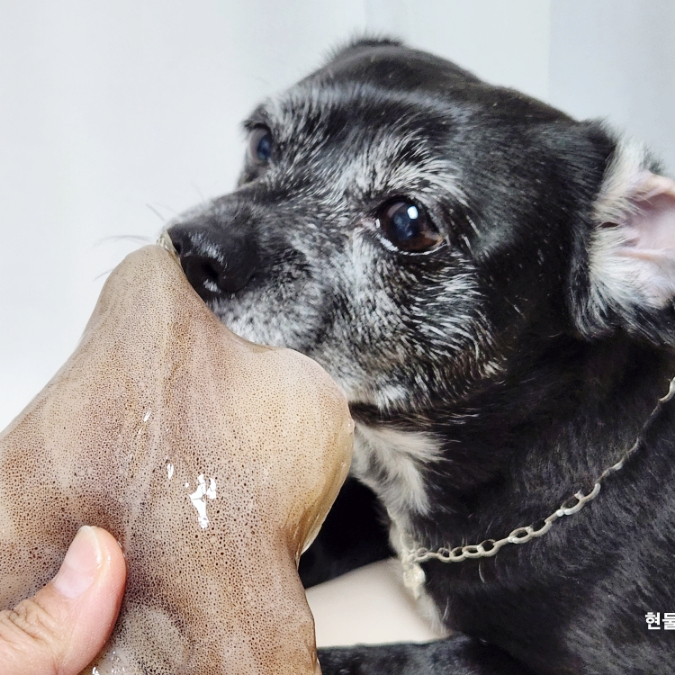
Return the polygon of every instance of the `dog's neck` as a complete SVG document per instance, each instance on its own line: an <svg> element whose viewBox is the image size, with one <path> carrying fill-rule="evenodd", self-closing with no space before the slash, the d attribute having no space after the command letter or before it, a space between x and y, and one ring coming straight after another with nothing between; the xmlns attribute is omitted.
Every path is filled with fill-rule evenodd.
<svg viewBox="0 0 675 675"><path fill-rule="evenodd" d="M480 394L483 400L467 409L492 411L492 415L461 415L453 411L453 423L446 422L444 452L429 457L431 466L415 478L436 495L447 495L445 504L434 498L433 508L407 509L387 504L386 491L380 495L389 509L392 522L392 541L403 564L404 582L417 597L426 581L420 564L430 560L452 563L496 556L504 545L525 544L548 533L562 518L573 517L600 494L604 481L618 472L640 451L653 425L663 421L663 408L675 392L675 364L672 354L624 344L590 350L585 359L571 360L565 373L542 373L538 383L535 369L528 363L529 383L515 378ZM477 450L477 466L471 473L471 449ZM452 471L457 464L464 469L461 477ZM446 488L454 477L456 492ZM425 432L415 432L418 445ZM488 406L485 399L491 395L495 398ZM453 461L457 454L462 453L461 461ZM504 514L495 522L494 513ZM440 522L447 524L442 530L436 524ZM442 514L453 513L449 521ZM418 505L426 506L418 495ZM404 415L406 426L412 421Z"/></svg>
<svg viewBox="0 0 675 675"><path fill-rule="evenodd" d="M503 546L525 544L535 539L546 535L559 519L575 515L598 496L606 480L623 469L635 453L639 451L651 426L659 416L663 406L675 396L675 376L670 380L668 391L657 402L632 445L626 449L617 462L605 468L603 472L595 478L591 489L585 493L581 488L547 516L536 523L519 527L500 539L491 538L475 544L465 544L457 546L447 545L434 550L418 545L408 533L402 530L394 523L393 537L398 539L399 556L403 566L403 581L417 599L419 595L427 577L419 564L431 560L438 560L444 563L459 563L467 560L491 557L495 556Z"/></svg>
<svg viewBox="0 0 675 675"><path fill-rule="evenodd" d="M354 405L353 412L361 427L378 430L395 428L401 433L414 434L418 447L424 437L440 443L437 453L426 461L412 462L405 471L435 497L424 504L424 494L408 489L417 502L389 505L386 494L378 493L395 518L417 541L434 550L455 543L477 543L485 539L503 537L516 528L529 525L548 515L579 490L587 495L593 488L595 478L618 461L633 444L675 372L675 359L670 352L648 348L624 338L591 345L562 340L551 346L556 358L532 351L523 363L515 363L508 376L497 382L484 384L468 401L451 405L440 401L432 410L395 413L377 411ZM442 521L457 539L448 542L448 533L437 526ZM499 532L493 532L494 513L500 514ZM369 483L378 492L377 477Z"/></svg>
<svg viewBox="0 0 675 675"><path fill-rule="evenodd" d="M354 420L371 428L428 434L443 444L441 457L448 461L433 469L451 489L442 491L459 497L463 504L470 502L472 495L495 485L506 472L510 481L517 465L532 465L536 457L553 467L558 458L563 464L555 479L566 482L607 464L617 450L634 438L675 372L675 354L620 338L589 344L562 338L548 343L545 349L520 349L526 356L513 360L507 370L492 381L477 382L472 394L459 401L449 401L441 395L429 397L434 403L422 407L416 405L413 392L409 407L396 410L378 410L375 406L352 404ZM446 512L451 504L442 507Z"/></svg>

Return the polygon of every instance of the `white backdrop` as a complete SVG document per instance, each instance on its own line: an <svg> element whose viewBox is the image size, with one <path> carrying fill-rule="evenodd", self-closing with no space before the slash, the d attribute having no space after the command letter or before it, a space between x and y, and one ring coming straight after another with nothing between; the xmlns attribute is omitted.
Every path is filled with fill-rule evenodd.
<svg viewBox="0 0 675 675"><path fill-rule="evenodd" d="M328 49L363 31L392 34L457 61L490 81L520 88L578 115L607 116L646 139L675 166L675 137L669 124L675 113L672 73L675 62L675 3L655 0L395 0L250 0L246 3L229 0L117 0L111 3L93 0L30 0L0 4L0 426L4 427L53 374L74 348L106 275L138 241L114 239L124 234L153 240L164 221L198 201L231 189L244 149L238 124L260 98L283 88L321 63Z"/></svg>

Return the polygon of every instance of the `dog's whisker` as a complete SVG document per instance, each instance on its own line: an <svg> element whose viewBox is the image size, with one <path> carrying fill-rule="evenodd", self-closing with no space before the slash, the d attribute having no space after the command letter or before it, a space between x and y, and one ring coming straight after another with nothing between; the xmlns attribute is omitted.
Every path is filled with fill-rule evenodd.
<svg viewBox="0 0 675 675"><path fill-rule="evenodd" d="M150 204L146 204L146 207L153 213L164 223L168 220L156 207Z"/></svg>
<svg viewBox="0 0 675 675"><path fill-rule="evenodd" d="M205 202L207 201L201 189L195 183L191 183L193 188L197 194L201 202Z"/></svg>
<svg viewBox="0 0 675 675"><path fill-rule="evenodd" d="M164 223L172 218L180 217L181 213L173 208L165 204L159 205L146 204L146 207L155 213ZM170 214L169 218L161 213L160 209L163 209Z"/></svg>
<svg viewBox="0 0 675 675"><path fill-rule="evenodd" d="M101 273L94 277L94 281L97 281L110 275L114 268L110 268L105 271Z"/></svg>
<svg viewBox="0 0 675 675"><path fill-rule="evenodd" d="M150 237L138 235L109 235L95 241L93 245L96 247L106 244L122 242L131 242L143 244L153 243L153 241Z"/></svg>

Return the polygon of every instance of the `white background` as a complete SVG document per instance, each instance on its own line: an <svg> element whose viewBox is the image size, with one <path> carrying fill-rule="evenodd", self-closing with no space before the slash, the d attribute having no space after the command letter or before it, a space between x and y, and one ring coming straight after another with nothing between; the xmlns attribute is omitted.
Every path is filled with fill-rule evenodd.
<svg viewBox="0 0 675 675"><path fill-rule="evenodd" d="M26 405L71 353L93 307L106 273L143 239L153 241L163 223L191 205L231 189L244 151L239 123L261 98L280 90L322 63L331 48L360 33L389 33L454 60L492 82L519 88L581 117L606 117L652 145L671 169L675 167L675 89L672 75L675 65L675 2L654 0L252 0L113 0L29 0L0 3L0 430ZM321 643L427 637L432 634L410 612L398 611L408 600L391 592L399 577L389 568L367 569L309 593ZM364 601L367 587L383 604ZM395 629L390 623L394 616L405 616ZM357 613L364 621L341 620Z"/></svg>
<svg viewBox="0 0 675 675"><path fill-rule="evenodd" d="M239 122L261 98L282 89L321 63L331 48L364 31L394 34L417 46L451 58L490 81L520 88L579 116L606 116L646 140L675 167L675 137L668 122L674 118L675 2L653 0L366 0L250 0L245 3L234 0L114 0L28 0L0 3L0 426L4 427L53 374L74 348L106 275L139 241L115 239L123 234L153 240L163 222L193 204L232 188L243 151Z"/></svg>

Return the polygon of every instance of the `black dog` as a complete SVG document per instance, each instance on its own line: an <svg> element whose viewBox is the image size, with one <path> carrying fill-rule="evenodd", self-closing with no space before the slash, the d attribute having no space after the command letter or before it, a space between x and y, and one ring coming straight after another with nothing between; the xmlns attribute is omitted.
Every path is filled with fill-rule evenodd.
<svg viewBox="0 0 675 675"><path fill-rule="evenodd" d="M251 146L238 190L192 211L169 230L192 284L225 323L247 339L292 347L318 360L347 392L358 428L354 473L381 501L409 585L424 596L453 637L429 644L320 650L323 673L527 674L673 673L675 663L675 551L675 403L661 402L675 373L675 186L641 147L621 140L597 122L579 122L517 92L491 86L446 61L385 40L358 42L339 52L328 64L277 99L264 104L246 121ZM365 496L351 484L302 570L309 584L386 554L387 548ZM348 511L355 520L340 530Z"/></svg>

